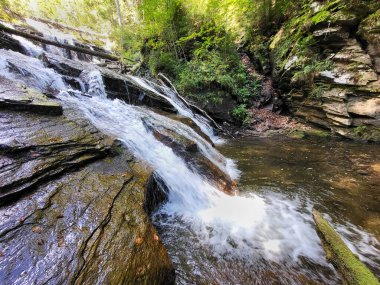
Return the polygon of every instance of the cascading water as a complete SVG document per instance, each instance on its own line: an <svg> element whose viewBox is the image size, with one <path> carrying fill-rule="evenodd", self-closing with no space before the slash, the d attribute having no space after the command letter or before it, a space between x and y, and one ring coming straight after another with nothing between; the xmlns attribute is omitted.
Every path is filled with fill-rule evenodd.
<svg viewBox="0 0 380 285"><path fill-rule="evenodd" d="M159 86L156 84L146 79L134 76L128 75L128 78L143 90L147 90L159 96L164 98L170 102L175 108L179 113L181 115L190 118L214 143L218 144L223 143L223 139L216 136L213 129L208 121L205 117L193 113L191 109L187 106L180 100L175 92L169 88L163 86Z"/></svg>
<svg viewBox="0 0 380 285"><path fill-rule="evenodd" d="M55 73L53 69L46 68L40 60L23 55L17 52L12 52L14 51L0 49L0 74L11 79L16 80L44 92L51 90L65 90L66 88L61 76Z"/></svg>
<svg viewBox="0 0 380 285"><path fill-rule="evenodd" d="M207 270L199 268L199 264L210 264L210 256L228 268L230 262L246 268L254 267L253 272L262 278L264 273L257 269L257 264L284 276L283 281L292 280L288 271L301 272L300 264L306 263L316 267L321 267L324 272L304 273L321 282L332 283L337 278L331 266L325 261L324 254L311 220L311 205L307 206L308 211L304 213L299 212L300 201L296 200L291 201L283 197L273 196L262 197L254 194L243 196L230 196L218 190L211 182L189 168L183 160L174 153L172 149L159 142L145 127L143 122L148 118L156 122L161 122L164 126L196 141L203 153L213 161L219 161L221 155L214 150L195 132L187 126L140 107L131 106L119 100L110 100L103 96L95 96L91 98L77 96L73 97L63 92L59 98L73 105L79 107L98 129L122 140L137 157L146 161L153 167L169 188L168 201L152 218L164 237L164 241L168 243L176 265L186 267L180 261L176 261L176 252L192 251L187 255L186 265L191 268L192 274L198 270L207 275ZM238 172L234 167L220 167L232 177L236 177ZM193 283L184 273L179 270L180 283ZM233 266L229 269L223 268L225 274L235 275ZM204 257L204 252L208 252L208 256ZM224 283L222 278L219 282Z"/></svg>
<svg viewBox="0 0 380 285"><path fill-rule="evenodd" d="M107 98L100 74L96 69L82 72L83 88L90 96L82 96L82 91L68 92L62 78L52 70L44 67L38 59L24 56L14 52L1 50L0 75L22 82L28 86L44 90L51 88L61 91L59 97L66 107L79 108L88 119L101 131L123 141L136 157L150 164L168 187L168 202L154 214L153 219L163 238L178 269L178 282L184 284L202 282L210 275L210 279L221 284L263 282L271 275L281 275L280 281L291 284L300 274L316 281L335 284L337 278L331 266L326 263L321 245L313 227L310 213L312 204L307 200L286 198L282 196L249 194L240 196L224 194L209 180L193 169L169 147L157 140L144 124L148 120L157 125L161 125L195 142L202 153L233 179L237 178L239 173L231 160L226 159L205 140L189 127L181 123L157 114L143 107L131 106L117 99L111 100ZM151 83L138 77L130 78L145 89L170 99L180 113L197 121L189 109L168 93L164 95ZM365 251L361 247L368 249L364 237L361 246L353 246L360 255ZM253 273L245 279L238 274L243 271ZM197 123L207 134L208 130L202 122ZM301 204L306 204L304 212L299 210Z"/></svg>

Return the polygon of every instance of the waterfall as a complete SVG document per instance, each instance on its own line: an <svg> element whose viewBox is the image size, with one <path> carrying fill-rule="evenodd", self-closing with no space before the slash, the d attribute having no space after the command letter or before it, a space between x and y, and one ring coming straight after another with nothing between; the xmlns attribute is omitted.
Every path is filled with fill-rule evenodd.
<svg viewBox="0 0 380 285"><path fill-rule="evenodd" d="M53 69L46 68L41 61L36 58L29 57L13 51L0 49L0 74L11 79L16 80L25 84L30 87L35 88L43 92L46 92L52 90L66 90L66 87L61 76L56 73Z"/></svg>
<svg viewBox="0 0 380 285"><path fill-rule="evenodd" d="M165 242L182 243L176 251L188 251L188 264L196 262L194 256L197 246L201 245L211 249L211 254L222 260L229 258L234 262L238 261L247 264L263 259L280 264L287 262L297 263L306 258L313 263L327 267L323 251L311 220L311 203L307 212L299 211L300 200L277 196L265 196L257 194L228 195L219 190L214 183L196 170L189 167L185 160L156 138L143 122L150 122L156 126L169 129L195 142L202 154L233 179L238 178L239 173L233 161L224 157L203 138L187 125L158 114L146 108L130 105L118 99L112 100L107 97L100 72L95 67L82 73L80 77L81 90L75 90L75 96L71 95L61 76L51 69L47 68L36 58L29 57L10 51L0 50L0 75L19 81L29 87L44 91L50 89L61 91L58 96L64 106L79 109L87 119L102 132L122 141L137 158L148 163L162 179L168 188L168 201L154 214L153 219L156 226L166 230L170 236ZM204 132L217 141L209 124L193 114L189 108L178 99L173 91L161 87L145 79L130 76L129 79L144 89L166 98L175 106L179 113L192 119ZM362 241L358 242L359 254L369 247L364 235ZM82 96L85 91L92 96Z"/></svg>
<svg viewBox="0 0 380 285"><path fill-rule="evenodd" d="M66 92L61 92L60 99L73 107L79 108L88 119L99 129L103 132L119 139L133 152L136 157L149 163L166 184L169 190L167 203L156 213L155 218L156 223L173 227L189 227L191 231L196 232L202 243L206 243L213 247L219 255L228 253L233 255L237 258L248 258L258 253L266 258L278 261L291 257L295 260L302 256L306 256L323 264L323 252L320 246L318 238L310 221L305 221L305 216L298 213L295 205L289 201L269 201L257 195L241 196L225 194L206 178L189 167L183 159L173 152L173 150L156 139L152 133L144 126L144 121L149 120L173 130L195 141L204 155L214 162L230 176L234 178L238 177L238 171L231 161L227 160L206 141L188 126L153 112L142 107L132 106L118 99L112 100L100 95L91 97L79 96L71 96Z"/></svg>

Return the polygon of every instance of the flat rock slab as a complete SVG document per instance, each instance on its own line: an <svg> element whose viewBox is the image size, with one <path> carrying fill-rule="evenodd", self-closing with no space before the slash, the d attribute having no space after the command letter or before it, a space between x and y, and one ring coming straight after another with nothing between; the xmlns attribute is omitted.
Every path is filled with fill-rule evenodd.
<svg viewBox="0 0 380 285"><path fill-rule="evenodd" d="M11 109L15 110L26 111L34 113L54 115L62 115L62 106L55 100L49 98L43 94L38 91L31 89L27 88L21 84L10 80L0 75L0 109Z"/></svg>

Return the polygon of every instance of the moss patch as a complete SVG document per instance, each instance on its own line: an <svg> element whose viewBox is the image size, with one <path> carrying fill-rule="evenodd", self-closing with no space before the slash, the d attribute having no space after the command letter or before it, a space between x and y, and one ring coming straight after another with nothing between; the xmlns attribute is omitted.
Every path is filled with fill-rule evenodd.
<svg viewBox="0 0 380 285"><path fill-rule="evenodd" d="M318 234L320 237L326 252L326 254L329 260L339 272L348 285L354 284L357 285L359 284L366 285L379 285L379 282L375 276L348 248L340 237L326 220L322 216L317 210L313 209L313 216Z"/></svg>

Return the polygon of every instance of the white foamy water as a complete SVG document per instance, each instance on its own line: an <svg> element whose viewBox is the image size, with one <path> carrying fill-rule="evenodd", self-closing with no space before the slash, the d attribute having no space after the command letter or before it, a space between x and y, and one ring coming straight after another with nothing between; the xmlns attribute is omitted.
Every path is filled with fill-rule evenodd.
<svg viewBox="0 0 380 285"><path fill-rule="evenodd" d="M52 69L46 68L41 61L36 58L29 57L20 53L7 50L0 49L0 74L8 78L13 79L26 84L28 86L33 87L41 91L45 91L53 89L56 90L66 90L66 87L63 81L61 76Z"/></svg>
<svg viewBox="0 0 380 285"><path fill-rule="evenodd" d="M23 47L26 54L33 57L37 57L41 55L44 51L43 49L32 42L20 36L14 35L12 35L13 38L20 42L20 43Z"/></svg>
<svg viewBox="0 0 380 285"><path fill-rule="evenodd" d="M311 222L306 220L304 216L297 212L297 207L290 201L281 201L269 200L256 195L252 195L244 197L227 195L215 187L212 182L190 169L184 161L174 153L172 149L159 142L145 127L143 121L148 118L156 123L161 122L166 127L195 140L203 153L212 160L218 162L224 171L231 171L223 162L222 156L210 146L206 147L207 142L187 126L180 123L139 107L131 106L119 100L110 100L102 96L88 97L73 96L63 93L60 98L82 110L87 118L98 128L103 132L118 138L126 144L138 158L148 162L165 182L169 189L169 202L161 208L160 213L172 218L172 222L178 217L193 229L201 237L200 241L212 245L219 254L229 253L239 258L247 258L258 252L265 258L278 261L290 258L296 260L301 256L305 256L323 263L323 252ZM228 175L236 176L238 171L234 168Z"/></svg>

